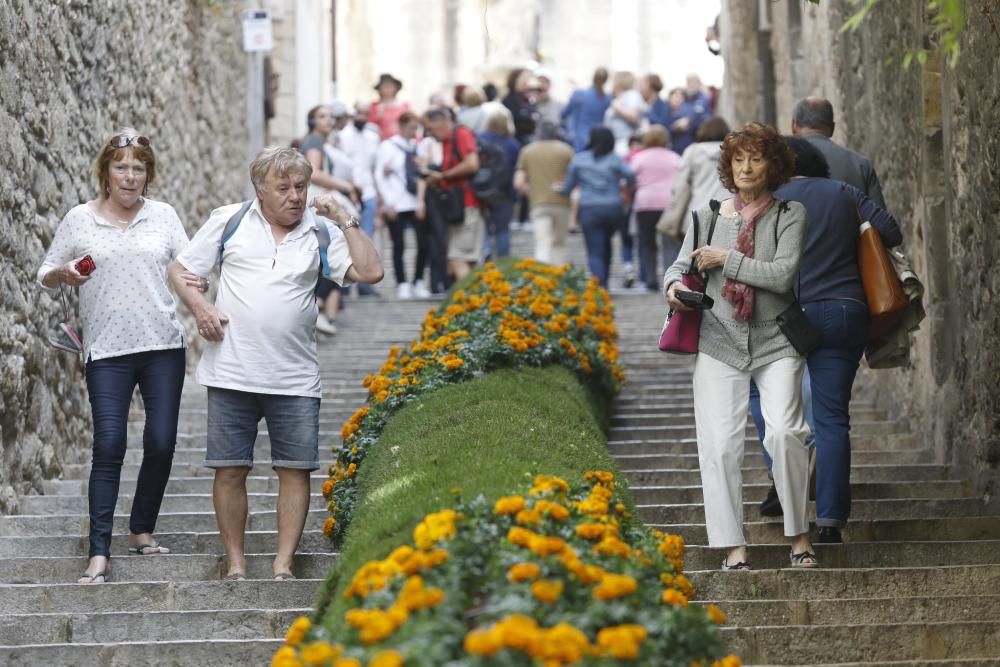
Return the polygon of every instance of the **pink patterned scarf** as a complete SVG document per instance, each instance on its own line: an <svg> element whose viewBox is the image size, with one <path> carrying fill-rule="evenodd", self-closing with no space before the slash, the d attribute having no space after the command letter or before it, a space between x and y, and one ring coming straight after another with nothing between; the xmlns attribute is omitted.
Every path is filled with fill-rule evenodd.
<svg viewBox="0 0 1000 667"><path fill-rule="evenodd" d="M738 194L733 198L734 206L744 221L738 233L735 249L750 258L754 257L755 248L754 239L755 226L756 222L770 207L774 200L770 192L766 192L747 205ZM752 319L755 292L754 287L727 277L723 286L722 294L734 308L734 318L738 321L748 321Z"/></svg>

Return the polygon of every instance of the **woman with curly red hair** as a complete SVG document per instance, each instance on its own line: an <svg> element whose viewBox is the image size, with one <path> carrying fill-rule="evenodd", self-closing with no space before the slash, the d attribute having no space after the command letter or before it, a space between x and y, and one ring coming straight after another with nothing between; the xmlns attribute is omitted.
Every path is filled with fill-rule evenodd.
<svg viewBox="0 0 1000 667"><path fill-rule="evenodd" d="M818 564L808 534L808 429L804 417L800 388L805 362L780 329L776 318L796 300L792 291L802 255L807 216L802 204L774 199L772 193L792 176L795 157L783 138L770 126L752 122L726 136L718 165L722 185L735 196L721 203L715 202L698 210L676 262L666 270L663 289L672 310L686 309L676 294L685 288L680 280L693 261L706 277L706 292L715 302L702 318L693 381L695 416L709 546L728 549L723 570L750 570L743 530L742 466L751 378L759 388L766 429L765 447L774 461L773 476L784 511L784 532L791 542L791 566L812 568ZM693 247L696 233L701 247Z"/></svg>

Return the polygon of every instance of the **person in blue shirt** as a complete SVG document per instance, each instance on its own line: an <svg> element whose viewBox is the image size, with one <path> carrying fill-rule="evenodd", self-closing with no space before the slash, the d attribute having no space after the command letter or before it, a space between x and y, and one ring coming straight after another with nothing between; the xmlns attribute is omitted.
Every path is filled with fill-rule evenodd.
<svg viewBox="0 0 1000 667"><path fill-rule="evenodd" d="M646 117L651 125L661 125L667 128L670 122L670 110L665 100L659 96L663 88L663 82L657 74L649 74L640 79L638 87L639 91L647 105Z"/></svg>
<svg viewBox="0 0 1000 667"><path fill-rule="evenodd" d="M626 214L621 195L622 183L632 187L635 183L635 176L624 160L614 153L615 140L611 130L602 125L590 129L590 139L586 150L575 155L570 163L565 182L552 186L568 197L575 187L580 186L579 224L584 237L590 273L597 278L602 286L607 287L611 258L611 240L615 232L621 231Z"/></svg>
<svg viewBox="0 0 1000 667"><path fill-rule="evenodd" d="M495 204L486 211L487 232L484 244L484 256L494 259L509 256L511 252L511 239L510 226L513 215L516 193L513 187L514 167L517 163L521 147L520 141L511 136L507 116L499 111L488 117L485 130L479 134L479 139L496 145L504 152L505 162L505 180L509 197L502 202Z"/></svg>
<svg viewBox="0 0 1000 667"><path fill-rule="evenodd" d="M561 112L561 118L565 131L565 135L573 146L576 153L586 150L590 136L590 129L602 124L607 110L611 102L611 97L605 93L604 89L609 76L607 69L600 67L595 70L591 87L575 90L569 101Z"/></svg>
<svg viewBox="0 0 1000 667"><path fill-rule="evenodd" d="M823 154L807 140L799 137L785 137L795 154L795 177L775 192L775 197L798 202L806 207L808 223L799 281L794 286L808 319L822 334L822 344L807 356L808 373L804 376L803 389L807 420L814 433L816 453L816 518L820 543L839 543L850 514L850 422L849 405L853 383L867 339L868 308L861 280L858 255L859 216L877 230L887 249L902 243L902 234L895 218L857 188L829 177L829 167ZM764 435L764 425L756 390L751 386L751 410L761 441ZM767 516L781 515L780 503L769 493ZM770 469L771 461L765 452L765 459Z"/></svg>
<svg viewBox="0 0 1000 667"><path fill-rule="evenodd" d="M667 125L672 139L673 149L681 155L684 149L696 140L696 132L701 123L711 115L711 106L709 97L704 91L700 77L693 73L687 76L687 88L683 90L677 89L670 92L670 112ZM678 90L683 97L678 97Z"/></svg>

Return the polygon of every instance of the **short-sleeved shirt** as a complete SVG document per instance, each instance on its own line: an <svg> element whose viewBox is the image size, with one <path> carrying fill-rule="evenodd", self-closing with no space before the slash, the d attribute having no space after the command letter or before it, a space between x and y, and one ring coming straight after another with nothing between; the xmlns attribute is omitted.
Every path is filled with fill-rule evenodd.
<svg viewBox="0 0 1000 667"><path fill-rule="evenodd" d="M48 273L74 259L89 254L97 265L90 279L79 288L80 311L85 360L94 360L148 351L185 347L185 330L176 317L176 302L167 285L167 267L189 242L183 226L172 205L144 198L142 206L131 223L123 229L99 216L92 202L74 207L63 218L37 275L40 284ZM53 294L58 290L45 288Z"/></svg>
<svg viewBox="0 0 1000 667"><path fill-rule="evenodd" d="M259 200L255 200L237 229L225 243L216 306L228 318L222 342L208 342L197 370L197 381L207 386L257 393L321 397L321 386L315 334L317 311L314 293L320 269L319 246L316 230L319 224L326 224L331 238L328 254L331 279L342 285L352 261L343 232L307 208L301 223L276 244L270 226L262 215ZM178 258L179 263L196 274L207 276L219 261L219 245L226 222L239 210L240 203L217 208Z"/></svg>
<svg viewBox="0 0 1000 667"><path fill-rule="evenodd" d="M311 150L318 150L321 154L321 169L325 174L333 175L333 166L332 161L326 150L326 139L322 136L315 132L312 132L306 136L299 147L301 153L306 154Z"/></svg>
<svg viewBox="0 0 1000 667"><path fill-rule="evenodd" d="M442 172L457 166L470 153L477 153L476 138L472 131L463 126L456 126L452 135L442 142ZM464 203L466 208L478 208L479 204L466 177L461 179L450 179L442 182L442 189L461 187L464 192ZM453 136L457 147L458 156L456 156L452 146Z"/></svg>
<svg viewBox="0 0 1000 667"><path fill-rule="evenodd" d="M572 147L563 142L555 140L543 140L530 144L522 149L517 162L517 169L525 172L529 187L529 198L532 206L546 204L569 205L569 198L553 190L553 184L563 181L566 177L569 164L574 154Z"/></svg>

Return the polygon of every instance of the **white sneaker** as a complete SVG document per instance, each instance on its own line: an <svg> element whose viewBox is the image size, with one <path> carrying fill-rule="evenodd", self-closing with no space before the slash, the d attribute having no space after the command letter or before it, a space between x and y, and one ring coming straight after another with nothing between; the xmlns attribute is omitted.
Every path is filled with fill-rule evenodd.
<svg viewBox="0 0 1000 667"><path fill-rule="evenodd" d="M412 297L418 299L427 299L431 297L431 294L424 284L423 280L418 279L413 283L412 290Z"/></svg>
<svg viewBox="0 0 1000 667"><path fill-rule="evenodd" d="M413 294L412 287L409 283L405 282L399 284L397 290L397 296L399 300L408 300L413 298Z"/></svg>
<svg viewBox="0 0 1000 667"><path fill-rule="evenodd" d="M316 329L320 332L329 335L334 335L338 332L335 323L327 318L324 313L320 313L317 318L316 323Z"/></svg>

